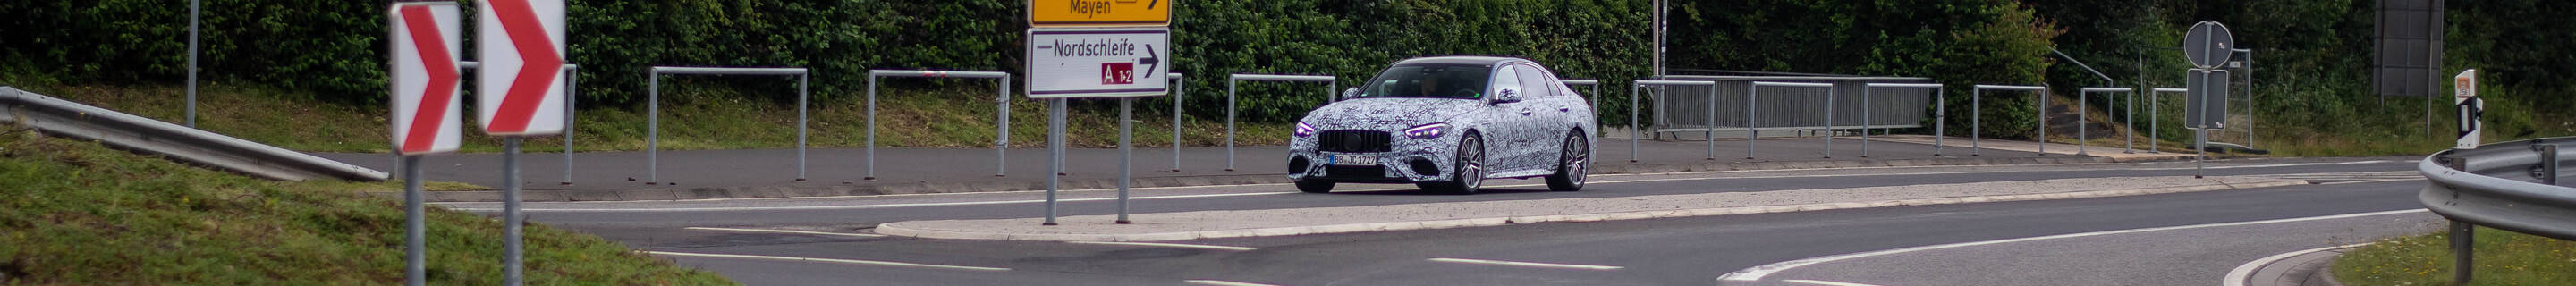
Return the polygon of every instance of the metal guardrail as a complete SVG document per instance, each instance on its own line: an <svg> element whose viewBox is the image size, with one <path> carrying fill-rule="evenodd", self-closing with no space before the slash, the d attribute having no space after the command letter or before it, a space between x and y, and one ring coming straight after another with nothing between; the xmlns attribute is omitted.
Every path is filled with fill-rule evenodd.
<svg viewBox="0 0 2576 286"><path fill-rule="evenodd" d="M0 113L0 122L14 122L33 127L47 134L93 140L123 149L162 154L172 159L263 178L296 181L325 178L365 181L383 181L388 179L388 173L284 149L166 122L45 96L8 87L0 87Z"/></svg>
<svg viewBox="0 0 2576 286"><path fill-rule="evenodd" d="M2576 143L2576 137L2560 137L2488 144L2476 149L2455 149L2432 154L2418 164L2419 171L2431 182L2417 198L2427 209L2451 220L2450 235L2455 255L2454 284L2466 284L2470 279L2472 231L2475 225L2565 240L2576 240L2576 188L2557 186L2558 170L2561 160L2576 157L2576 151L2561 147Z"/></svg>

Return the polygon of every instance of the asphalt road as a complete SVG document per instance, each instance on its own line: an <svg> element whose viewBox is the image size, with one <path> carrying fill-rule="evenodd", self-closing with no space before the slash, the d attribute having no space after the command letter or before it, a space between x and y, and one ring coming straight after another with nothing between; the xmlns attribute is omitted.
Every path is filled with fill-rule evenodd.
<svg viewBox="0 0 2576 286"><path fill-rule="evenodd" d="M1281 285L1835 285L1840 282L1879 285L2210 285L2236 265L2273 254L2429 231L2437 219L2417 211L2340 218L2269 222L2273 220L2421 209L2412 199L2423 180L2377 173L2412 171L2411 157L2382 158L2250 160L2212 163L2208 175L2265 175L2310 179L2319 185L2103 198L1941 205L1585 223L1554 223L1436 230L1180 241L1172 243L1252 248L1247 250L1156 246L922 239L690 229L696 227L809 230L830 233L861 233L877 223L911 220L1033 217L1042 213L1033 192L760 200L530 204L532 221L596 234L650 251L829 259L834 261L664 255L753 285L1144 285L1236 282ZM1499 191L1469 196L1432 195L1389 184L1384 190L1301 194L1279 185L1176 188L1137 191L1136 212L1288 208L1576 197L1604 197L2033 180L2063 178L2191 175L2190 162L2133 164L1851 169L1618 176L1600 176L1584 192L1547 192L1543 186L1508 186ZM1779 263L1824 258L1831 260L1766 271L1761 279L1722 282L1719 277ZM1106 199L1066 202L1066 215L1112 214L1115 205ZM1106 191L1068 191L1066 198L1108 197ZM1850 254L1931 246L1899 253L1833 258ZM492 204L447 204L472 211ZM1498 186L1537 181L1498 181Z"/></svg>

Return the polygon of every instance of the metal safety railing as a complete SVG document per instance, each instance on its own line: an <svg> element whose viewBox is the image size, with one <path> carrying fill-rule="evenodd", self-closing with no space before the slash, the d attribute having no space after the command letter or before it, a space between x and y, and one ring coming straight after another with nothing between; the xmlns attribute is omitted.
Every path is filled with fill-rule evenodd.
<svg viewBox="0 0 2576 286"><path fill-rule="evenodd" d="M1712 132L1819 131L1836 132L1893 128L1918 128L1930 112L1928 107L1938 104L1932 96L1906 96L1906 94L1929 94L1930 90L1883 90L1878 95L1898 95L1865 99L1868 83L1932 83L1929 78L1896 77L1805 76L1729 76L1673 75L1661 79L1707 81L1717 83L1709 86L1674 86L1665 88L1669 96L1655 96L1654 123L1656 133ZM1758 103L1749 96L1756 81L1775 82L1826 83L1832 88L1804 88L1784 90L1765 90ZM1720 96L1700 97L1680 95L1703 94L1701 88L1711 89ZM1828 117L1829 112L1838 115L1873 113L1855 118L1850 116ZM1705 122L1694 120L1709 117L1712 112L1717 120ZM1715 101L1710 105L1699 100Z"/></svg>
<svg viewBox="0 0 2576 286"><path fill-rule="evenodd" d="M1339 99L1337 78L1332 76L1310 75L1243 74L1231 74L1228 79L1226 137L1226 166L1224 171L1235 171L1235 144L1237 101L1237 82L1244 81L1296 82L1319 82L1328 84L1326 91L1326 104Z"/></svg>
<svg viewBox="0 0 2576 286"><path fill-rule="evenodd" d="M1937 98L1947 90L1944 85L1935 83L1869 83L1864 85L1863 92L1863 102L1874 102L1872 93L1881 88L1926 89L1933 90L1928 95L1936 105L1932 119L1935 124L1933 156L1938 156L1944 147L1943 140L1946 136L1946 101ZM1869 132L1862 130L1862 158L1869 158ZM1873 105L1864 105L1863 122L1872 122L1869 118L1873 113L1866 108Z"/></svg>
<svg viewBox="0 0 2576 286"><path fill-rule="evenodd" d="M1006 161L1009 138L1011 75L1004 72L974 71L901 70L870 70L868 75L867 120L865 161L866 171L863 180L875 180L875 148L877 124L876 116L878 79L882 77L958 78L998 79L996 103L997 107L997 136L994 147L996 151L996 177L1004 177L1007 166ZM800 149L803 141L800 135Z"/></svg>
<svg viewBox="0 0 2576 286"><path fill-rule="evenodd" d="M2088 87L2079 89L2079 104L2075 110L2078 115L2077 125L2079 150L2078 155L2088 155L2089 139L2087 133L2091 128L2086 125L2089 121L2089 113L2085 109L2089 108L2089 98L2092 93L2119 93L2124 94L2133 93L2134 89L2118 87ZM2124 145L2124 153L2133 153L2131 146ZM2134 142L2134 135L2132 134L2129 141ZM2134 111L2134 105L2132 101L2130 110Z"/></svg>
<svg viewBox="0 0 2576 286"><path fill-rule="evenodd" d="M647 185L656 185L660 182L658 178L658 136L659 78L663 75L784 75L798 77L798 87L797 164L798 174L795 181L806 181L807 102L809 95L807 90L810 74L806 68L744 68L722 67L657 67L650 68L648 76L648 174Z"/></svg>
<svg viewBox="0 0 2576 286"><path fill-rule="evenodd" d="M1644 129L1640 129L1638 125L1639 96L1632 96L1647 94L1643 91L1650 86L1659 87L1689 86L1710 87L1704 90L1708 98L1713 98L1709 102L1709 110L1715 110L1717 89L1713 87L1719 83L1714 81L1662 80L1640 79L1633 82L1632 86L1630 128L1632 132L1631 140L1631 157L1630 162L1638 162L1638 141L1645 138ZM1716 134L1713 130L1707 133L1707 139L1712 142L1708 150L1708 158L1714 161L1715 153L1714 143ZM1707 126L1716 126L1716 112L1705 112L1708 117ZM1656 96L1659 110L1666 108L1662 103L1664 96ZM1658 111L1658 118L1663 117L1665 113ZM1658 120L1658 124L1667 124L1662 120Z"/></svg>
<svg viewBox="0 0 2576 286"><path fill-rule="evenodd" d="M1981 103L1982 93L1988 90L2013 91L2026 91L2035 93L2038 98L2039 109L2044 115L2046 108L2046 100L2049 95L2045 85L1981 85L1973 85L1971 114L1972 120L1971 126L1972 156L1979 155L1981 139L1981 112L1974 112L1981 109ZM2046 125L2044 117L2038 127L2040 142L2038 154L2046 155L2045 149L2046 145L2045 140Z"/></svg>
<svg viewBox="0 0 2576 286"><path fill-rule="evenodd" d="M1833 129L1832 116L1834 94L1833 90L1834 84L1819 83L1779 82L1757 81L1752 83L1747 91L1746 102L1746 147L1748 160L1756 159L1756 136L1760 127L1757 118L1760 94L1763 87L1812 88L1826 90L1826 119L1823 125L1828 130ZM1826 153L1825 158L1830 158L1831 142L1829 134L1825 144ZM1715 141L1711 139L1710 144L1713 148Z"/></svg>
<svg viewBox="0 0 2576 286"><path fill-rule="evenodd" d="M2562 160L2576 157L2576 151L2563 147L2576 143L2576 137L2559 137L2482 145L2475 149L2454 149L2432 154L2418 164L2418 169L2431 182L2417 197L2425 208L2450 220L2450 237L2455 256L2454 284L2465 285L2471 278L2473 230L2476 225L2564 240L2576 240L2576 189L2557 185Z"/></svg>
<svg viewBox="0 0 2576 286"><path fill-rule="evenodd" d="M387 173L294 151L157 120L23 91L9 87L0 87L0 126L23 124L46 134L91 140L127 150L163 154L172 159L274 180L339 179L357 181L383 181L389 178Z"/></svg>

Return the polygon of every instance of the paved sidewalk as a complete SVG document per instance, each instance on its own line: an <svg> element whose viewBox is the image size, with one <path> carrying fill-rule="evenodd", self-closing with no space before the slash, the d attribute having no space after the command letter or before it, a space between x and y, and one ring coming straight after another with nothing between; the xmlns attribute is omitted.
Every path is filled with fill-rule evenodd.
<svg viewBox="0 0 2576 286"><path fill-rule="evenodd" d="M529 153L519 155L525 201L588 201L752 198L1043 190L1047 155L1045 148L1009 149L1006 157L997 157L993 149L878 148L874 180L869 180L864 148L809 148L804 181L798 181L795 149L660 151L658 174L649 168L646 152L597 152L572 154L572 180L565 182L565 156L560 153ZM1823 138L1768 139L1752 141L1756 159L1745 159L1747 141L1719 139L1712 152L1709 141L1637 141L1633 154L1628 139L1606 138L1597 143L1595 173L1655 173L1697 171L1795 169L1860 167L2096 163L2188 159L2188 154L2125 154L2096 147L2089 157L2012 150L2015 144L2036 148L2036 143L1985 139L1986 150L1971 152L1963 138L1948 138L1936 152L1930 135L1873 136L1868 157L1862 157L1863 142L1856 137L1834 138L1829 159ZM1171 148L1141 148L1133 150L1133 187L1155 187L1285 183L1285 146L1241 146L1234 149L1233 170L1228 170L1225 147L1182 147L1177 166ZM497 188L502 186L502 154L457 154L426 157L423 171L429 180L462 182ZM1069 149L1061 189L1097 189L1117 187L1118 149ZM379 153L316 153L322 157L381 170L394 171L395 156ZM493 191L429 192L429 201L498 201L500 195ZM378 196L399 196L398 192L379 192Z"/></svg>
<svg viewBox="0 0 2576 286"><path fill-rule="evenodd" d="M2299 185L2307 181L2251 177L2223 177L2197 178L2179 177L2089 178L1955 184L1643 196L1635 197L1581 198L1283 209L1209 211L1133 214L1131 224L1114 224L1114 215L1073 216L1058 218L1058 226L1042 226L1043 218L909 221L881 224L873 230L881 234L930 238L1054 241L1160 241L1231 237L1276 236L1447 228L1547 222L1579 222L1902 206L2118 196Z"/></svg>

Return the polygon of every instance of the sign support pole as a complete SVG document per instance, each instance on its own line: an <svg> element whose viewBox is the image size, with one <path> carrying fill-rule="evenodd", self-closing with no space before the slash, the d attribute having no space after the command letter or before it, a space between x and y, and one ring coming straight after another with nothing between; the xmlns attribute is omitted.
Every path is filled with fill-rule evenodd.
<svg viewBox="0 0 2576 286"><path fill-rule="evenodd" d="M419 168L421 157L417 155L401 156L404 176L406 220L405 230L406 236L406 286L425 286L425 225L422 186L422 173Z"/></svg>
<svg viewBox="0 0 2576 286"><path fill-rule="evenodd" d="M1046 215L1042 225L1049 226L1057 226L1059 182L1064 171L1062 163L1064 147L1064 120L1067 99L1050 99L1049 119L1048 146L1050 153L1046 183L1047 188L1046 197Z"/></svg>
<svg viewBox="0 0 2576 286"><path fill-rule="evenodd" d="M1120 98L1120 117L1119 121L1120 137L1119 147L1120 153L1120 173L1118 201L1119 214L1115 224L1129 224L1130 205L1129 200L1130 196L1129 192L1132 179L1132 108L1133 98Z"/></svg>
<svg viewBox="0 0 2576 286"><path fill-rule="evenodd" d="M503 193L505 222L504 265L504 285L523 285L523 260L522 229L523 217L520 206L521 176L517 158L520 151L522 136L504 136L505 154L504 175L506 188Z"/></svg>

